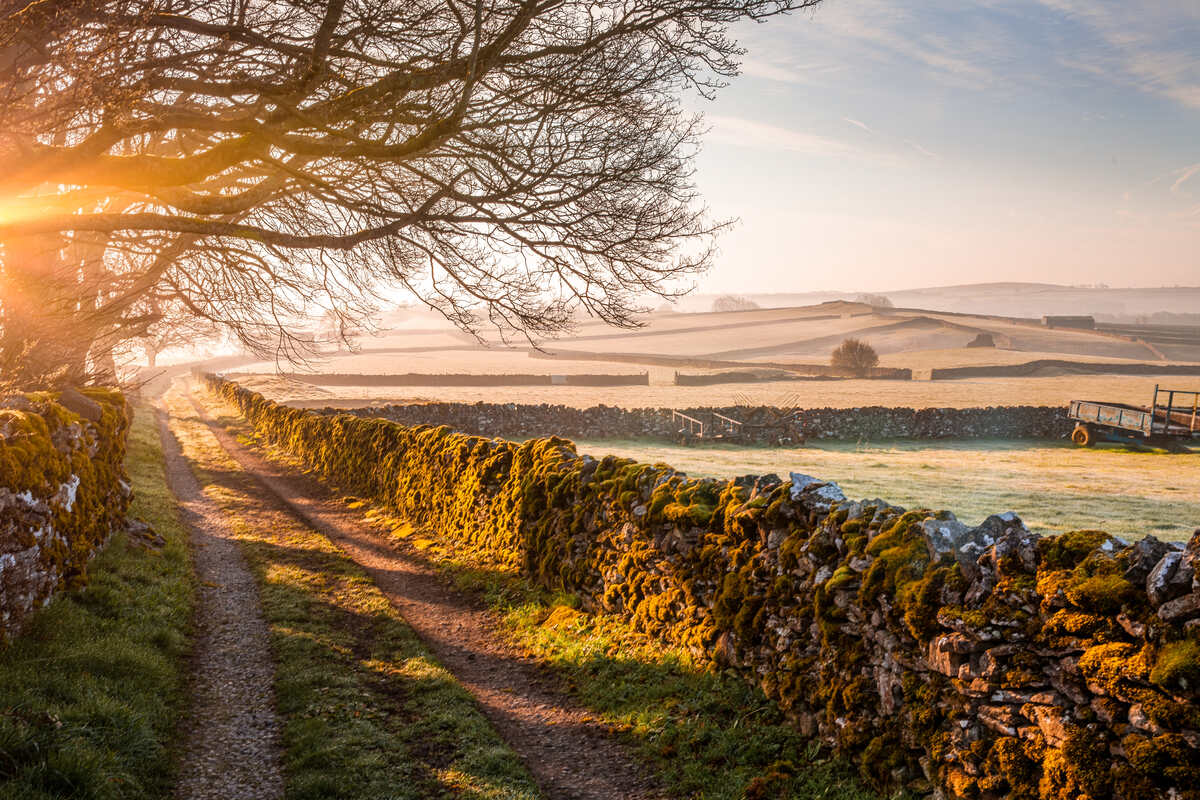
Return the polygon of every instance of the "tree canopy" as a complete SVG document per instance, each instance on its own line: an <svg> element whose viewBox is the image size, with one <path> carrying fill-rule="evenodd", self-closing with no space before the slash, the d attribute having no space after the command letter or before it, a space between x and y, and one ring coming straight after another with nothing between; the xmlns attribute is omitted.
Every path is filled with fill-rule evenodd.
<svg viewBox="0 0 1200 800"><path fill-rule="evenodd" d="M879 364L878 354L870 344L856 338L846 338L832 351L830 363L834 368L858 375L864 375Z"/></svg>
<svg viewBox="0 0 1200 800"><path fill-rule="evenodd" d="M68 318L76 333L47 358L64 364L98 342L143 333L159 319L165 304L227 327L251 347L288 349L300 343L288 326L299 314L330 313L359 320L388 287L403 286L468 330L486 322L536 335L559 331L579 308L614 324L627 324L637 293L671 294L678 278L706 268L719 222L709 221L692 183L692 163L702 122L679 101L688 89L709 96L736 72L740 50L728 31L730 24L816 4L817 0L178 0L0 0L0 279L0 349L42 347Z"/></svg>

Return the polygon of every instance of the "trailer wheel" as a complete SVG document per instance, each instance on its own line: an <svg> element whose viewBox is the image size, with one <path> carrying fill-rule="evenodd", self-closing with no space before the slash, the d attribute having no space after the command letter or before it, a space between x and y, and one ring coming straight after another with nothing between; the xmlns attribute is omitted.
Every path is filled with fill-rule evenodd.
<svg viewBox="0 0 1200 800"><path fill-rule="evenodd" d="M1091 446L1094 442L1094 438L1093 433L1089 427L1083 424L1075 425L1071 435L1072 441L1077 445L1084 447Z"/></svg>

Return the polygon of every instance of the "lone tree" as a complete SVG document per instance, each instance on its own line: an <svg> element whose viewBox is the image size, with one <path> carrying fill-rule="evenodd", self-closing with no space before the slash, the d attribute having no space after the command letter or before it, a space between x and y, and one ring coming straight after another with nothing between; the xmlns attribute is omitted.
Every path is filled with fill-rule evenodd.
<svg viewBox="0 0 1200 800"><path fill-rule="evenodd" d="M886 295L869 293L862 293L856 297L855 302L869 305L873 307L884 308L893 308L894 304Z"/></svg>
<svg viewBox="0 0 1200 800"><path fill-rule="evenodd" d="M760 309L759 305L745 296L735 295L722 295L714 300L711 307L712 312L725 312L742 311Z"/></svg>
<svg viewBox="0 0 1200 800"><path fill-rule="evenodd" d="M855 338L847 338L832 352L830 362L833 368L857 375L864 375L872 368L878 365L879 357L875 350L867 343Z"/></svg>
<svg viewBox="0 0 1200 800"><path fill-rule="evenodd" d="M736 72L741 51L728 34L730 24L815 5L818 0L95 0L0 0L0 357L0 362L26 371L27 384L54 373L78 379L112 342L145 335L165 304L226 328L255 351L292 356L312 339L293 330L299 318L332 313L352 328L400 286L469 331L486 323L534 336L562 330L580 308L614 325L630 325L638 293L674 294L679 279L709 266L713 236L724 224L708 220L691 180L702 120L683 111L678 97L686 90L709 96Z"/></svg>

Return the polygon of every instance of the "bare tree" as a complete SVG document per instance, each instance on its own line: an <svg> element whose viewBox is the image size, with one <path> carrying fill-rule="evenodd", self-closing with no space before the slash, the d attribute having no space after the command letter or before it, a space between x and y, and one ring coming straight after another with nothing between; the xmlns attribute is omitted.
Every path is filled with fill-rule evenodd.
<svg viewBox="0 0 1200 800"><path fill-rule="evenodd" d="M44 352L49 362L82 363L97 341L142 332L156 320L137 313L140 299L163 288L194 315L227 326L249 347L289 354L304 341L291 333L292 323L315 306L358 322L391 287L404 287L469 331L485 322L537 336L561 330L580 308L613 324L630 324L638 293L673 294L680 278L707 267L718 222L708 220L693 188L692 164L702 122L680 108L684 90L709 96L736 72L740 50L727 33L728 25L816 4L817 0L380 0L40 0L0 1L0 241L3 245L0 323L8 351L53 338L66 316L81 335Z"/></svg>
<svg viewBox="0 0 1200 800"><path fill-rule="evenodd" d="M856 338L847 338L836 348L832 352L830 362L834 368L857 375L865 375L880 362L878 355L872 346L867 343Z"/></svg>
<svg viewBox="0 0 1200 800"><path fill-rule="evenodd" d="M148 323L136 338L126 339L116 344L114 348L117 354L124 356L125 361L131 362L139 354L149 368L155 368L159 357L165 351L200 347L220 342L223 332L217 325L193 313L183 304L175 300L171 295L155 291L139 301L139 307L147 318L155 321Z"/></svg>
<svg viewBox="0 0 1200 800"><path fill-rule="evenodd" d="M855 302L865 304L879 308L893 308L894 304L886 295L869 293L862 293L855 298Z"/></svg>
<svg viewBox="0 0 1200 800"><path fill-rule="evenodd" d="M747 297L739 295L723 295L716 298L713 302L711 308L712 312L731 312L738 311L755 310L761 308L758 304Z"/></svg>

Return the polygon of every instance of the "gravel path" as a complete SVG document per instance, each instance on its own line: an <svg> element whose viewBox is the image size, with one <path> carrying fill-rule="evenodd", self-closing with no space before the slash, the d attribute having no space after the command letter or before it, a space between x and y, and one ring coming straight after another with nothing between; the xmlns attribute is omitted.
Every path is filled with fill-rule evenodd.
<svg viewBox="0 0 1200 800"><path fill-rule="evenodd" d="M179 502L181 516L190 533L198 587L195 640L192 667L192 713L186 724L177 796L181 800L272 800L283 796L278 724L272 691L274 668L269 652L269 630L262 616L256 585L216 504L205 496L180 447L167 425L165 413L158 413L169 486Z"/></svg>
<svg viewBox="0 0 1200 800"><path fill-rule="evenodd" d="M194 400L197 410L229 455L295 514L339 545L354 560L361 565L439 660L476 699L485 715L523 760L549 800L636 800L666 796L631 756L562 689L554 675L504 641L496 616L477 599L446 585L434 567L411 552L396 549L320 483L264 459L242 445Z"/></svg>

